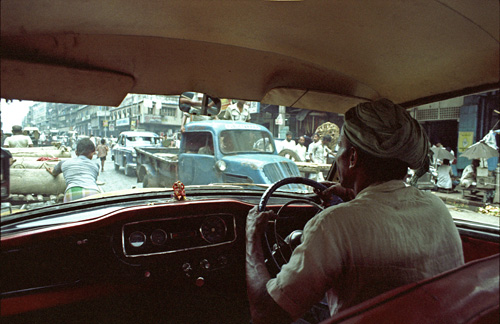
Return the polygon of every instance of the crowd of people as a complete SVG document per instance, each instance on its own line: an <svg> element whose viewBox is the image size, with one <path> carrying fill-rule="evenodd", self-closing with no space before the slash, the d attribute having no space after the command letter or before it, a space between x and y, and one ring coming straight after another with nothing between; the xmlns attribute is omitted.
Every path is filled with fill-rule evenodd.
<svg viewBox="0 0 500 324"><path fill-rule="evenodd" d="M329 147L332 140L332 136L328 135L323 136L320 141L320 135L317 133L314 134L308 145L306 140L310 138L305 135L300 136L297 143L293 139L293 134L289 130L286 134L286 138L282 142L281 147L278 151L285 150L289 150L295 152L299 158L301 162L310 162L319 164L323 164L327 163L329 155L335 156L335 152Z"/></svg>
<svg viewBox="0 0 500 324"><path fill-rule="evenodd" d="M75 138L77 141L75 153L76 157L61 161L52 168L46 167L47 172L55 177L62 173L66 183L66 188L64 194L64 202L67 202L100 193L101 191L97 183L97 178L100 172L104 172L104 166L109 149L105 139L100 139L100 144L96 146L97 140L92 134L89 138L85 137L80 139ZM30 136L24 135L22 126L15 124L12 128L12 135L4 139L3 143L3 147L8 148L23 148L34 147L33 141ZM94 159L94 156L101 161L99 162Z"/></svg>
<svg viewBox="0 0 500 324"><path fill-rule="evenodd" d="M473 159L470 164L465 167L460 177L453 171L452 165L456 163L456 159L451 160L446 158L440 159L435 157L433 162L436 172L436 177L435 181L436 185L436 190L440 191L451 192L458 186L465 188L468 188L477 184L477 169L480 164L480 159ZM436 148L443 147L441 143L437 142L433 147ZM449 148L445 148L453 157L455 152Z"/></svg>

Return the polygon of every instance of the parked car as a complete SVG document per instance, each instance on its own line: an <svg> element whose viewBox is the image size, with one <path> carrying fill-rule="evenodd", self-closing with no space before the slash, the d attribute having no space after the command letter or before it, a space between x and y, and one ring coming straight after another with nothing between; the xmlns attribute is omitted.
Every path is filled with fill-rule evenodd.
<svg viewBox="0 0 500 324"><path fill-rule="evenodd" d="M119 134L116 144L113 147L111 153L115 170L118 171L121 167L124 169L124 173L128 176L135 176L137 165L135 147L161 147L161 140L160 136L152 132L144 132L126 131Z"/></svg>
<svg viewBox="0 0 500 324"><path fill-rule="evenodd" d="M468 0L346 1L171 1L116 1L2 0L1 5L1 98L87 105L118 106L127 94L179 95L186 91L204 92L203 99L232 98L262 103L252 116L270 128L289 121L284 115L280 120L270 110L281 105L306 114L313 110L315 119L324 112L342 114L355 105L385 97L407 108L469 94L499 90L499 0L472 1ZM214 183L205 185L147 188L124 190L51 206L29 207L1 218L0 314L4 323L250 323L245 268L245 228L248 211L268 199L268 207L284 217L267 231L285 237L315 216L321 202L315 194L279 190L267 197L268 184ZM454 219L462 240L466 264L448 272L387 292L337 314L323 323L499 323L499 263L500 233L498 225ZM376 229L367 239L367 245L379 239ZM334 164L327 179L334 180ZM312 316L299 321L316 322ZM7 115L2 105L2 123Z"/></svg>

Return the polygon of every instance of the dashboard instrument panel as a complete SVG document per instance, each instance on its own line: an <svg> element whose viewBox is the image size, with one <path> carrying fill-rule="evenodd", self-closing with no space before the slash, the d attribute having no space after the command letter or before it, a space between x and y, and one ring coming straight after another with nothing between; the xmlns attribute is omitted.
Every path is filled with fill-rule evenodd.
<svg viewBox="0 0 500 324"><path fill-rule="evenodd" d="M123 252L126 257L138 257L177 252L229 244L235 241L237 237L235 216L231 214L221 213L186 216L183 217L149 220L133 222L124 224L122 228L122 244Z"/></svg>

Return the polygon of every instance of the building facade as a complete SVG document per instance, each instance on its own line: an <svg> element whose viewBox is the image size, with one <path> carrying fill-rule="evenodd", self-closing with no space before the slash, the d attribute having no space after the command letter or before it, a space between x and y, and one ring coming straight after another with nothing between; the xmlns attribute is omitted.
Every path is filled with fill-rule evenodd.
<svg viewBox="0 0 500 324"><path fill-rule="evenodd" d="M483 138L492 130L499 128L500 112L500 91L491 91L483 93L446 100L416 107L412 109L412 115L422 124L426 131L432 144L440 143L444 146L452 150L457 158L455 166L459 172L472 162L468 159L460 155L471 145L477 142ZM488 167L491 171L495 169L498 163L498 159L493 158L488 160Z"/></svg>
<svg viewBox="0 0 500 324"><path fill-rule="evenodd" d="M178 96L159 96L130 94L126 97L119 107L115 107L37 102L31 106L23 122L24 127L30 126L36 127L47 135L51 134L67 134L71 132L75 132L80 135L103 137L117 137L121 131L138 130L152 131L159 134L170 135L180 129L182 114L178 108Z"/></svg>
<svg viewBox="0 0 500 324"><path fill-rule="evenodd" d="M169 136L180 129L182 117L182 113L178 108L179 96L164 96L142 95L128 95L119 107L111 108L109 118L107 123L110 134L116 136L123 131L137 130L146 131L151 131L164 136Z"/></svg>

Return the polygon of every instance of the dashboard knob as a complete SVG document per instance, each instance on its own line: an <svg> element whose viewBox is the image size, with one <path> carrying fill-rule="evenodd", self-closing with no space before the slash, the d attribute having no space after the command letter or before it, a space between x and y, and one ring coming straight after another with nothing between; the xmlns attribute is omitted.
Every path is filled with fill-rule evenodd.
<svg viewBox="0 0 500 324"><path fill-rule="evenodd" d="M184 272L188 272L192 270L192 267L190 263L187 262L183 264L182 267L182 268Z"/></svg>
<svg viewBox="0 0 500 324"><path fill-rule="evenodd" d="M198 277L195 282L195 285L199 287L202 287L205 283L205 279L202 277Z"/></svg>
<svg viewBox="0 0 500 324"><path fill-rule="evenodd" d="M206 259L202 259L200 262L201 269L202 268L206 270L210 269L211 265L209 261Z"/></svg>

